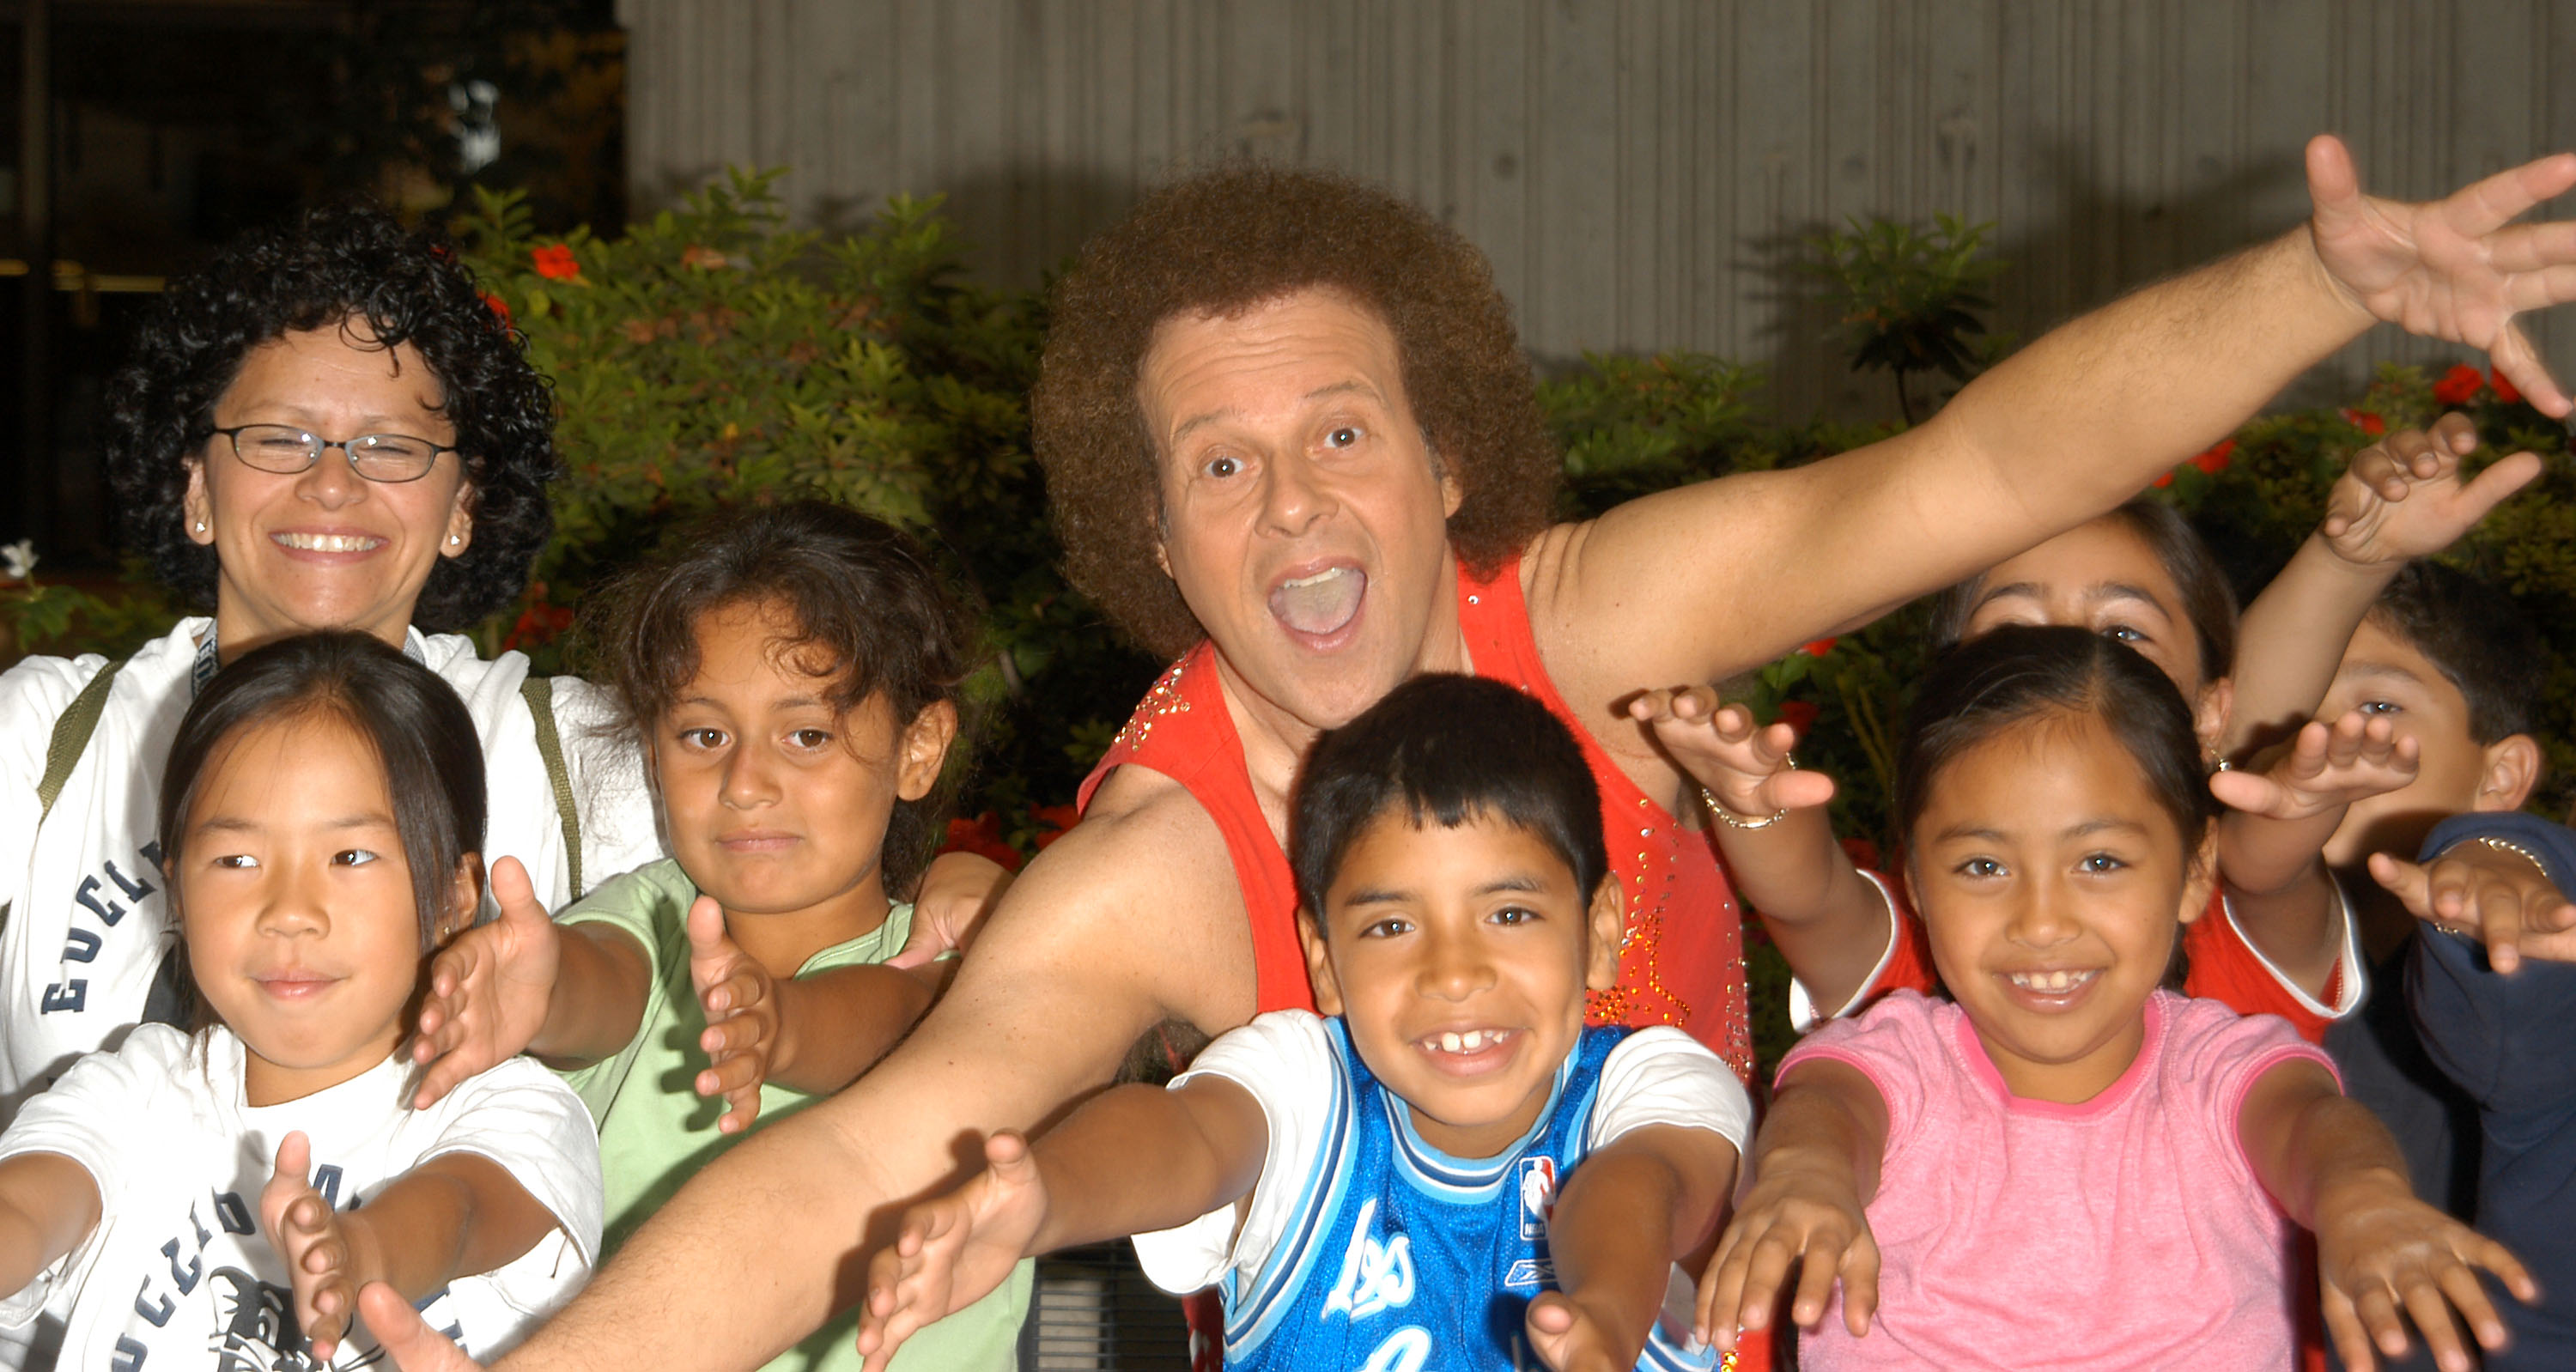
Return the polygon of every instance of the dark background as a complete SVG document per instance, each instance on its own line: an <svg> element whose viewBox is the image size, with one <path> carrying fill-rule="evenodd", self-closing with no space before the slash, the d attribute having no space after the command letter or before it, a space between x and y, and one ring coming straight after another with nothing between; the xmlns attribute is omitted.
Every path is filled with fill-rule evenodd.
<svg viewBox="0 0 2576 1372"><path fill-rule="evenodd" d="M113 571L117 531L92 458L91 431L102 388L137 314L165 277L188 270L229 237L332 195L369 194L409 216L442 216L470 184L525 188L541 232L625 220L623 43L609 0L24 0L0 6L0 404L0 543L32 537L52 574Z"/></svg>

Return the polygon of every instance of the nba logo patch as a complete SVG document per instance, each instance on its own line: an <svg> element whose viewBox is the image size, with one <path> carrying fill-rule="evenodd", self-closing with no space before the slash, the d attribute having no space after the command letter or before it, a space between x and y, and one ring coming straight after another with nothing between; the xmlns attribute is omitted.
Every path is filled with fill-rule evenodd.
<svg viewBox="0 0 2576 1372"><path fill-rule="evenodd" d="M1557 1184L1556 1167L1554 1158L1539 1156L1520 1159L1516 1165L1520 1211L1520 1237L1525 1240L1542 1240L1546 1238L1548 1220L1553 1208Z"/></svg>

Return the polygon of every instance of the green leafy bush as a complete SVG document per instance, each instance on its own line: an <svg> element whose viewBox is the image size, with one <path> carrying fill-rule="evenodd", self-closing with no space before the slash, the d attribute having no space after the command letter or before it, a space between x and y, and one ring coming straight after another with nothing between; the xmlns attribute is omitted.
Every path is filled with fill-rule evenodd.
<svg viewBox="0 0 2576 1372"><path fill-rule="evenodd" d="M1151 678L1155 663L1119 645L1089 606L1062 584L1024 410L1044 327L1035 295L979 289L964 281L960 244L938 201L896 197L864 232L843 238L787 228L773 173L736 173L610 241L580 230L562 239L534 239L516 195L480 193L477 211L460 222L458 240L557 388L565 475L552 489L558 535L538 561L527 601L490 640L557 666L571 607L596 582L709 508L810 496L849 505L927 534L988 599L991 667L975 688L988 706L985 758L969 805L1027 817L1033 801L1065 797ZM1024 846L1041 826L1033 819L1011 826Z"/></svg>

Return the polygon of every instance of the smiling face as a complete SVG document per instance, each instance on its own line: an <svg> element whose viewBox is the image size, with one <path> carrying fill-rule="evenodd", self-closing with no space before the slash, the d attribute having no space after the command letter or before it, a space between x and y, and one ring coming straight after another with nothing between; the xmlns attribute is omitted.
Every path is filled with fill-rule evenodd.
<svg viewBox="0 0 2576 1372"><path fill-rule="evenodd" d="M2203 739L2215 738L2217 721L2210 718L2215 701L2204 677L2198 638L2180 590L2151 545L2120 519L2106 516L2077 527L1997 565L1984 574L1960 637L1969 639L2006 624L2069 625L2088 628L2128 644L2164 672L2200 714Z"/></svg>
<svg viewBox="0 0 2576 1372"><path fill-rule="evenodd" d="M735 603L702 614L694 627L700 668L653 732L651 754L674 854L691 880L732 914L776 916L812 924L817 947L865 934L882 924L889 910L879 858L895 801L918 799L934 785L957 721L952 706L939 702L900 730L881 691L844 716L832 705L833 677L807 672L797 650L783 646L795 629L783 610L765 603Z"/></svg>
<svg viewBox="0 0 2576 1372"><path fill-rule="evenodd" d="M470 496L459 454L442 452L428 474L410 483L378 483L357 476L340 448L327 448L309 470L289 476L253 469L236 456L230 440L218 434L193 457L183 512L191 539L217 549L217 630L227 656L272 638L320 628L352 628L400 645L423 587L438 557L461 555L471 538ZM285 424L335 442L367 434L403 434L445 445L455 442L454 426L438 411L443 391L419 352L408 344L378 349L362 322L291 333L251 350L214 410L214 425Z"/></svg>
<svg viewBox="0 0 2576 1372"><path fill-rule="evenodd" d="M2193 875L2182 833L2135 760L2098 716L2058 714L2014 726L1958 754L1935 778L1913 831L1908 876L1943 983L1968 1016L2008 1088L2020 1097L2063 1102L2088 1101L2127 1071L2143 1040L2143 1006L2166 974L2181 925L2197 915L2208 897L2207 877Z"/></svg>
<svg viewBox="0 0 2576 1372"><path fill-rule="evenodd" d="M1229 317L1185 316L1161 324L1139 370L1138 396L1161 468L1161 562L1228 665L1255 696L1311 729L1344 723L1424 664L1436 624L1452 621L1446 519L1459 506L1459 486L1441 476L1406 402L1400 357L1392 334L1376 316L1330 291L1308 289Z"/></svg>
<svg viewBox="0 0 2576 1372"><path fill-rule="evenodd" d="M225 743L203 773L173 861L173 888L191 972L204 1002L249 1048L246 1094L255 1107L296 1099L358 1076L386 1059L403 1035L422 960L420 912L384 775L371 744L334 710L305 710L241 732ZM478 862L469 855L454 878L438 941L470 919L479 899Z"/></svg>
<svg viewBox="0 0 2576 1372"><path fill-rule="evenodd" d="M1319 1008L1344 1017L1357 1052L1407 1107L1423 1141L1456 1158L1492 1157L1525 1134L1544 1108L1558 1070L1583 1028L1586 989L1605 989L1615 981L1620 919L1618 882L1606 879L1587 906L1565 861L1531 832L1501 820L1477 817L1455 827L1411 824L1400 811L1380 814L1345 850L1326 897L1322 928L1301 919L1300 928Z"/></svg>

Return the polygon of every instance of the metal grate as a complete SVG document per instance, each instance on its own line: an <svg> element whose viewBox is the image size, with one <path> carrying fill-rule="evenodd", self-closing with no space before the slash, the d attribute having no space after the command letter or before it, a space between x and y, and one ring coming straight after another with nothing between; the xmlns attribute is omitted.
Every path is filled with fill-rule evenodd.
<svg viewBox="0 0 2576 1372"><path fill-rule="evenodd" d="M1142 1274L1129 1243L1118 1241L1060 1252L1038 1261L1031 1311L1020 1337L1019 1362L1024 1372L1188 1372L1186 1328L1178 1301L1153 1286Z"/></svg>

